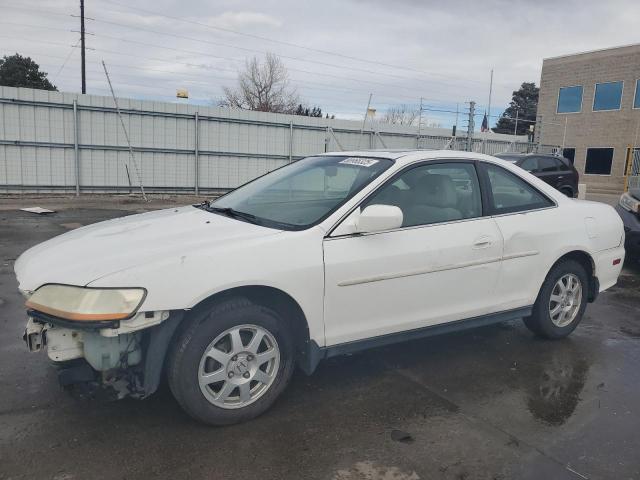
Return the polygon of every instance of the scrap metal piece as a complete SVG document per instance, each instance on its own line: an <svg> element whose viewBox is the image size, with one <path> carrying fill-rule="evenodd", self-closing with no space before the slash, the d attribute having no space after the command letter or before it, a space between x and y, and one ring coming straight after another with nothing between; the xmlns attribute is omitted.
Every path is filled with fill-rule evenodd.
<svg viewBox="0 0 640 480"><path fill-rule="evenodd" d="M40 214L46 214L55 213L55 211L53 210L48 209L40 207L25 207L27 208L22 208L19 210L31 213Z"/></svg>
<svg viewBox="0 0 640 480"><path fill-rule="evenodd" d="M43 324L34 322L32 318L29 318L24 333L23 338L28 347L31 352L37 352L41 350L43 346L44 341L43 332Z"/></svg>

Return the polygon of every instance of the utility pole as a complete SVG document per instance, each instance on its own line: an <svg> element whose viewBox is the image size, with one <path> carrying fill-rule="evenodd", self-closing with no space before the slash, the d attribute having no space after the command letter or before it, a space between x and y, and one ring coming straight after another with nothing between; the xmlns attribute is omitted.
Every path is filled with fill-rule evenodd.
<svg viewBox="0 0 640 480"><path fill-rule="evenodd" d="M85 21L84 4L84 0L80 0L80 5L81 39L81 66L82 88L82 94L86 94L86 81L85 58Z"/></svg>
<svg viewBox="0 0 640 480"><path fill-rule="evenodd" d="M457 133L457 129L459 117L459 103L456 103L456 112L455 123L452 130L452 137L456 137Z"/></svg>
<svg viewBox="0 0 640 480"><path fill-rule="evenodd" d="M472 152L473 150L473 138L474 126L475 106L475 102L470 100L469 105L468 127L467 136L467 151Z"/></svg>
<svg viewBox="0 0 640 480"><path fill-rule="evenodd" d="M487 126L490 127L491 109L492 94L493 76L494 71L491 68L490 79L489 95L488 100L488 121Z"/></svg>
<svg viewBox="0 0 640 480"><path fill-rule="evenodd" d="M517 108L516 111L515 125L514 130L514 136L517 136L517 130L519 114L519 110ZM514 140L515 142L515 139Z"/></svg>
<svg viewBox="0 0 640 480"><path fill-rule="evenodd" d="M420 101L419 120L418 125L417 146L418 150L420 147L421 128L422 122L423 102L423 97L420 97Z"/></svg>

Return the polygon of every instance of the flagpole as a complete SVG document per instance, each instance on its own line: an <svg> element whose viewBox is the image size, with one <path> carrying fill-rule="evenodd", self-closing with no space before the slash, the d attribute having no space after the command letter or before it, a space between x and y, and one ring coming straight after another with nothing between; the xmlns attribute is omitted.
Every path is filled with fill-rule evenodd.
<svg viewBox="0 0 640 480"><path fill-rule="evenodd" d="M492 94L493 77L494 71L492 67L490 74L490 83L489 92L488 107L488 111L487 132L490 131L491 106Z"/></svg>

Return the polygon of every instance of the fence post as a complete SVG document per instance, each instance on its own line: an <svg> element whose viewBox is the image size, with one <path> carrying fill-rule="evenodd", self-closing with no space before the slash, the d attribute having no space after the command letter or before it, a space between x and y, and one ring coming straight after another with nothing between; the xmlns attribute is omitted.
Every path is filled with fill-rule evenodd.
<svg viewBox="0 0 640 480"><path fill-rule="evenodd" d="M539 120L536 124L536 130L538 130L534 132L536 137L536 153L540 153L542 149L542 139L543 123L543 119L542 115L538 116Z"/></svg>
<svg viewBox="0 0 640 480"><path fill-rule="evenodd" d="M627 147L625 162L624 179L624 187L623 191L626 192L628 191L628 178L631 173L633 154L633 148L630 143Z"/></svg>
<svg viewBox="0 0 640 480"><path fill-rule="evenodd" d="M196 110L194 120L195 125L194 132L195 137L194 150L195 182L195 195L199 195L199 114Z"/></svg>
<svg viewBox="0 0 640 480"><path fill-rule="evenodd" d="M470 101L469 104L468 130L467 133L467 151L472 152L473 150L473 141L474 125L475 105L475 101Z"/></svg>
<svg viewBox="0 0 640 480"><path fill-rule="evenodd" d="M330 138L330 126L328 126L326 127L325 138L325 146L324 151L326 154L329 150Z"/></svg>
<svg viewBox="0 0 640 480"><path fill-rule="evenodd" d="M289 146L288 150L289 158L289 163L292 163L293 142L293 121L290 121L289 126Z"/></svg>
<svg viewBox="0 0 640 480"><path fill-rule="evenodd" d="M75 177L75 181L76 183L75 188L77 197L80 193L80 176L79 153L79 145L78 118L77 99L73 99L73 121L74 143L74 155Z"/></svg>

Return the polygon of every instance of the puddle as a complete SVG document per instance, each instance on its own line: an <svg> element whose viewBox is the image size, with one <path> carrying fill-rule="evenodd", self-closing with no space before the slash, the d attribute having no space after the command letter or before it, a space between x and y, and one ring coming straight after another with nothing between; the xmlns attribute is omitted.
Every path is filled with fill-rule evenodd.
<svg viewBox="0 0 640 480"><path fill-rule="evenodd" d="M626 327L622 326L624 327L620 327L620 332L629 337L634 338L640 339L640 329L634 329Z"/></svg>
<svg viewBox="0 0 640 480"><path fill-rule="evenodd" d="M589 364L585 360L572 358L568 355L560 354L554 354L549 366L545 368L539 378L539 382L528 386L528 392L527 405L528 409L535 418L548 425L557 426L564 424L572 415L581 399L580 395L583 390L589 368Z"/></svg>

